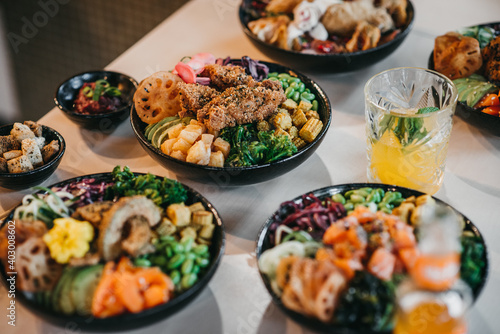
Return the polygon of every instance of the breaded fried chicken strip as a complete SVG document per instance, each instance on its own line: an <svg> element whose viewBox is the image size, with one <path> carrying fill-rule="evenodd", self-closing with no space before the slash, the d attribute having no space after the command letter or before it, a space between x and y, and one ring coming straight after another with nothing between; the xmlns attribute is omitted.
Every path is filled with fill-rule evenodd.
<svg viewBox="0 0 500 334"><path fill-rule="evenodd" d="M484 68L484 73L488 79L488 80L492 81L496 83L500 83L500 36L497 37L490 41L488 45L483 49L483 60L485 65Z"/></svg>
<svg viewBox="0 0 500 334"><path fill-rule="evenodd" d="M231 65L227 66L215 64L205 65L204 69L200 76L205 77L209 77L211 81L209 85L213 86L222 91L230 87L242 85L247 85L252 86L256 83L253 78L245 73L245 69L239 66L235 66Z"/></svg>
<svg viewBox="0 0 500 334"><path fill-rule="evenodd" d="M214 98L220 94L218 91L208 86L201 85L197 84L189 84L182 82L178 84L179 96L181 103L181 112L178 113L181 118L190 115L195 115L198 110L202 108Z"/></svg>
<svg viewBox="0 0 500 334"><path fill-rule="evenodd" d="M243 85L228 88L222 93L198 111L198 121L203 122L211 131L218 131L228 126L234 126L238 124L244 124L263 120L270 116L286 98L281 83L268 80L257 82L252 87Z"/></svg>

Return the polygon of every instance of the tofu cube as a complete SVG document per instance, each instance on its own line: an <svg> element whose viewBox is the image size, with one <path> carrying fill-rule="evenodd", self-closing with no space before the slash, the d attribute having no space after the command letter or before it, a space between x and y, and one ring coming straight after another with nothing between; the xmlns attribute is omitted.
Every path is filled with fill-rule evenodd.
<svg viewBox="0 0 500 334"><path fill-rule="evenodd" d="M191 220L191 212L187 206L186 206L182 203L175 203L177 204L172 204L167 207L167 215L174 225L178 226L188 226Z"/></svg>
<svg viewBox="0 0 500 334"><path fill-rule="evenodd" d="M211 152L209 161L208 165L212 167L224 167L224 163L225 159L224 154L220 151L214 151L216 152Z"/></svg>
<svg viewBox="0 0 500 334"><path fill-rule="evenodd" d="M163 142L160 148L162 152L170 156L173 150L173 146L178 139L176 138L171 138L173 139L168 139Z"/></svg>
<svg viewBox="0 0 500 334"><path fill-rule="evenodd" d="M172 151L172 153L170 155L171 157L182 161L186 161L186 154L184 152L177 150L176 151Z"/></svg>
<svg viewBox="0 0 500 334"><path fill-rule="evenodd" d="M34 139L35 138L28 138L23 140L21 145L22 147L22 153L29 158L30 161L33 166L34 167L38 167L43 165L43 160L41 152L37 143Z"/></svg>
<svg viewBox="0 0 500 334"><path fill-rule="evenodd" d="M24 154L23 153L22 150L14 150L3 153L3 157L7 160L9 160L14 159L19 157Z"/></svg>
<svg viewBox="0 0 500 334"><path fill-rule="evenodd" d="M230 148L230 144L222 138L218 137L213 143L214 151L219 151L223 153L225 160L229 154Z"/></svg>
<svg viewBox="0 0 500 334"><path fill-rule="evenodd" d="M288 110L294 111L298 107L297 103L293 100L292 99L288 99L280 106Z"/></svg>
<svg viewBox="0 0 500 334"><path fill-rule="evenodd" d="M167 129L168 137L169 139L176 138L178 137L180 133L184 128L185 126L181 123L178 124Z"/></svg>
<svg viewBox="0 0 500 334"><path fill-rule="evenodd" d="M194 119L192 119L189 124L192 125L200 126L202 129L202 133L205 133L207 130L205 124Z"/></svg>
<svg viewBox="0 0 500 334"><path fill-rule="evenodd" d="M35 135L28 126L20 123L14 123L14 125L10 133L14 139L20 143L25 139L29 138L33 138L36 136Z"/></svg>
<svg viewBox="0 0 500 334"><path fill-rule="evenodd" d="M29 159L29 158L24 155L22 155L18 157L7 161L7 166L9 173L20 173L30 171L34 169Z"/></svg>
<svg viewBox="0 0 500 334"><path fill-rule="evenodd" d="M201 165L206 165L209 163L211 150L206 146L204 142L200 140L200 141L196 142L188 151L186 159L187 162L193 163Z"/></svg>
<svg viewBox="0 0 500 334"><path fill-rule="evenodd" d="M180 151L185 154L187 155L188 150L191 148L192 144L185 140L184 138L178 137L176 142L174 143L172 147L172 151Z"/></svg>
<svg viewBox="0 0 500 334"><path fill-rule="evenodd" d="M208 147L206 148L211 148L214 139L214 135L205 133L201 135L201 141Z"/></svg>
<svg viewBox="0 0 500 334"><path fill-rule="evenodd" d="M193 125L191 124L187 126L180 132L179 137L184 139L192 145L194 144L201 135L202 133L202 127L198 125Z"/></svg>

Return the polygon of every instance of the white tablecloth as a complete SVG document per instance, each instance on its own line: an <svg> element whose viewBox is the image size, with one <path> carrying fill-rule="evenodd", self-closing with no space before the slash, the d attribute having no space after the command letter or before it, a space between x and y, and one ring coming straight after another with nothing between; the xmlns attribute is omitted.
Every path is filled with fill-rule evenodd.
<svg viewBox="0 0 500 334"><path fill-rule="evenodd" d="M287 318L272 304L257 271L253 252L258 231L267 218L281 202L311 190L328 185L366 181L363 86L369 77L385 69L402 66L426 67L435 36L460 27L500 20L500 0L413 0L417 18L413 30L398 50L385 60L369 68L346 74L311 74L328 94L334 109L332 125L323 143L310 159L290 173L265 183L235 188L221 188L184 179L179 180L203 193L218 209L225 223L227 242L226 252L218 270L208 286L197 299L174 316L132 333L310 333ZM455 117L443 187L436 196L458 209L475 223L484 235L488 246L490 265L489 279L485 289L469 314L470 333L490 334L499 332L500 258L500 139L471 126ZM257 59L267 59L244 36L237 17L238 0L196 0L188 3L113 62L106 68L128 74L139 80L158 70L169 70L184 56L202 52L210 52L219 57L247 55ZM53 108L39 122L55 128L66 138L67 151L58 170L44 185L80 175L111 171L115 165L128 165L136 172L149 172L175 178L174 174L156 164L139 145L127 120L110 134L82 130L63 116L59 110ZM41 333L48 334L82 332L72 327L64 329L53 326L35 317L18 304L16 327L7 326L6 311L9 301L3 288L0 297L0 332L12 334ZM18 192L0 190L0 207L4 211L17 204L28 191Z"/></svg>

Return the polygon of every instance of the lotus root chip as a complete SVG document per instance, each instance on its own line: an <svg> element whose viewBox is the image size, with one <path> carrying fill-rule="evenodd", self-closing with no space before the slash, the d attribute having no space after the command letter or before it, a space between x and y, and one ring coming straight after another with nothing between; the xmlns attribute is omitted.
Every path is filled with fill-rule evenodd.
<svg viewBox="0 0 500 334"><path fill-rule="evenodd" d="M134 101L137 114L142 121L148 124L155 123L166 117L176 116L181 109L180 101L178 94L177 84L183 80L178 75L165 71L161 71L155 73L142 81L139 86L134 95Z"/></svg>

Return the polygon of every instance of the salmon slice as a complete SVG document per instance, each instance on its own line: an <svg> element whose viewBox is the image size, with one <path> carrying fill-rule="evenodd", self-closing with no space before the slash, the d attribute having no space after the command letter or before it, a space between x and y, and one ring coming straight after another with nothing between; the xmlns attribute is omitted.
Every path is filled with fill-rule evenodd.
<svg viewBox="0 0 500 334"><path fill-rule="evenodd" d="M368 266L368 271L377 277L383 280L387 281L391 279L394 269L396 261L396 257L390 252L384 248L380 247L375 250L375 251L369 261Z"/></svg>

